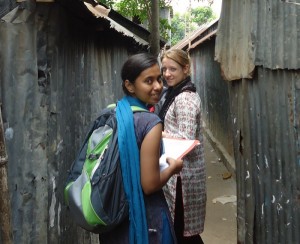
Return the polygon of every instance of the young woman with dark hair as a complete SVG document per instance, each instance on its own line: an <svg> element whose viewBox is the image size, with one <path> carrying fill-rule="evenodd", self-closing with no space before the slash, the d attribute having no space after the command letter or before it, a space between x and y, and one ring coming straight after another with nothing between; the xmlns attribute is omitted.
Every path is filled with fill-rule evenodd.
<svg viewBox="0 0 300 244"><path fill-rule="evenodd" d="M127 199L129 203L129 217L119 226L113 230L107 233L101 234L99 239L101 244L109 243L110 244L116 243L165 244L177 243L170 214L162 188L172 175L179 173L182 168L182 160L177 160L168 158L169 167L161 172L159 166L159 159L161 155L162 122L156 114L145 111L133 113L130 106L137 106L146 109L149 105L153 105L159 101L160 96L163 86L160 70L157 60L157 58L147 53L142 53L131 56L124 64L121 73L123 90L126 95L117 103L116 112L118 128L118 141L124 187Z"/></svg>

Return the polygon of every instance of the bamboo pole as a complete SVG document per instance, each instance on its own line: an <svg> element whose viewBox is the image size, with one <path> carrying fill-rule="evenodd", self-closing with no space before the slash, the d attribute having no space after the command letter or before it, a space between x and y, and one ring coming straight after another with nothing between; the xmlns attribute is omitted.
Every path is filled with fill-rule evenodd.
<svg viewBox="0 0 300 244"><path fill-rule="evenodd" d="M0 197L0 227L1 235L2 243L5 244L12 244L13 242L12 232L11 225L11 219L10 202L8 186L7 177L7 169L8 157L6 152L6 148L5 144L4 135L3 123L1 109L1 102L0 105Z"/></svg>

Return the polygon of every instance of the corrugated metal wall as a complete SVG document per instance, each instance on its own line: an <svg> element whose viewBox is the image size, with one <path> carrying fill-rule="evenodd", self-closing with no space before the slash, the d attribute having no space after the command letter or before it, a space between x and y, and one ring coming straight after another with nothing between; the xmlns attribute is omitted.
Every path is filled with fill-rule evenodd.
<svg viewBox="0 0 300 244"><path fill-rule="evenodd" d="M266 68L275 69L299 69L300 65L300 31L299 27L300 19L300 5L295 5L294 3L300 4L300 0L284 1L273 0L265 1L256 0L252 2L251 11L249 15L252 27L251 29L255 50L255 65L261 65Z"/></svg>
<svg viewBox="0 0 300 244"><path fill-rule="evenodd" d="M17 5L18 4L14 1L10 0L1 0L0 3L0 18L10 11L12 9L16 7Z"/></svg>
<svg viewBox="0 0 300 244"><path fill-rule="evenodd" d="M238 193L238 239L240 243L300 243L300 182L299 131L300 119L299 115L300 105L300 88L299 71L293 71L289 72L282 70L275 71L259 68L253 80L245 80L233 82L230 91L232 115L234 119L234 143L236 164Z"/></svg>
<svg viewBox="0 0 300 244"><path fill-rule="evenodd" d="M299 95L300 81L300 70L299 47L300 43L299 28L300 6L283 1L271 0L267 1L223 0L222 10L216 42L216 57L220 64L225 79L231 80L229 89L234 143L234 152L236 164L238 203L238 243L260 243L264 244L283 243L300 243L300 174L300 143L299 139L300 109Z"/></svg>
<svg viewBox="0 0 300 244"><path fill-rule="evenodd" d="M135 44L128 38L117 32L97 32L87 25L70 15L56 4L38 4L33 12L20 8L8 22L2 21L0 25L0 73L1 85L0 100L2 104L3 114L6 129L11 127L13 134L6 133L6 141L9 158L8 167L10 193L11 197L14 243L98 243L97 235L92 235L75 226L74 222L70 218L63 203L63 189L68 170L76 154L87 128L100 110L122 96L121 80L119 74L121 67Z"/></svg>
<svg viewBox="0 0 300 244"><path fill-rule="evenodd" d="M192 71L193 81L196 85L201 98L203 109L203 119L205 123L205 129L210 131L213 135L224 147L229 154L229 155L233 157L233 149L232 130L228 129L231 127L231 120L229 99L228 84L224 82L221 76L219 63L214 61L215 37L210 40L205 42L201 45L189 51L192 62Z"/></svg>

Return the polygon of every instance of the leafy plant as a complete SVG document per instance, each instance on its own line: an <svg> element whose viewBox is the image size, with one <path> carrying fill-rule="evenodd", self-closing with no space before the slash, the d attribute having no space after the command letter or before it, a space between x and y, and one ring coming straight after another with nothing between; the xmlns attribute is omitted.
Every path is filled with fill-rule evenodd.
<svg viewBox="0 0 300 244"><path fill-rule="evenodd" d="M192 20L195 24L196 22L198 26L200 26L205 23L209 22L216 18L216 17L213 12L211 8L212 7L196 7L198 8L191 9L191 14Z"/></svg>

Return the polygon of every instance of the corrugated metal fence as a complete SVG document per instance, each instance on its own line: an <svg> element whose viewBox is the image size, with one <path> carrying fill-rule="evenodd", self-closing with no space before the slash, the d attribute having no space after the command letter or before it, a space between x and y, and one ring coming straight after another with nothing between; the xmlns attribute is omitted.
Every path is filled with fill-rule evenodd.
<svg viewBox="0 0 300 244"><path fill-rule="evenodd" d="M231 119L229 99L228 83L223 81L221 74L220 67L218 63L214 61L214 57L215 37L212 37L211 40L205 42L196 48L190 50L190 55L192 60L193 76L193 80L196 85L201 98L203 110L203 119L205 122L205 127L207 132L211 132L221 145L223 145L229 155L233 158L233 145L231 125Z"/></svg>

